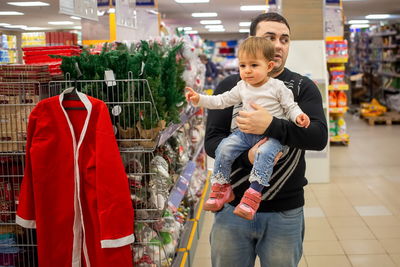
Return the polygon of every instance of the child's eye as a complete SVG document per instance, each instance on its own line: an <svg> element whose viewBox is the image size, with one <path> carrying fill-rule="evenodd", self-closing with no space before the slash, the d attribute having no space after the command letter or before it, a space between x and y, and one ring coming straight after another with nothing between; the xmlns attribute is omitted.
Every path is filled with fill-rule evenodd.
<svg viewBox="0 0 400 267"><path fill-rule="evenodd" d="M259 65L257 64L252 64L252 67L257 67Z"/></svg>
<svg viewBox="0 0 400 267"><path fill-rule="evenodd" d="M239 68L244 68L246 66L243 64L238 65L241 67Z"/></svg>

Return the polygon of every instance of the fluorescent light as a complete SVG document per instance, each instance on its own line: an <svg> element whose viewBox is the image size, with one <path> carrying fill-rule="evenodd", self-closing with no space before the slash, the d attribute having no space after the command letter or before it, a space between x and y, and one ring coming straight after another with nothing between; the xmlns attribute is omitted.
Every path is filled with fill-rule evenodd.
<svg viewBox="0 0 400 267"><path fill-rule="evenodd" d="M80 30L82 29L82 26L75 26L72 28Z"/></svg>
<svg viewBox="0 0 400 267"><path fill-rule="evenodd" d="M208 12L210 13L204 12L200 12L202 13L192 13L192 17L217 17L218 15L217 13L213 12Z"/></svg>
<svg viewBox="0 0 400 267"><path fill-rule="evenodd" d="M202 20L201 19L200 24L221 24L221 20Z"/></svg>
<svg viewBox="0 0 400 267"><path fill-rule="evenodd" d="M194 30L190 31L185 31L185 34L198 34L198 31Z"/></svg>
<svg viewBox="0 0 400 267"><path fill-rule="evenodd" d="M71 19L77 20L81 20L81 18L79 17L74 16L70 16Z"/></svg>
<svg viewBox="0 0 400 267"><path fill-rule="evenodd" d="M186 31L191 31L192 29L192 27L184 27L183 30Z"/></svg>
<svg viewBox="0 0 400 267"><path fill-rule="evenodd" d="M208 32L223 32L226 30L223 28L212 28L208 30L210 31Z"/></svg>
<svg viewBox="0 0 400 267"><path fill-rule="evenodd" d="M250 31L250 29L239 29L239 32L244 33L249 33Z"/></svg>
<svg viewBox="0 0 400 267"><path fill-rule="evenodd" d="M368 24L354 24L349 27L353 29L362 28L369 28L370 25Z"/></svg>
<svg viewBox="0 0 400 267"><path fill-rule="evenodd" d="M147 12L151 14L157 15L160 13L158 11L151 9L147 9Z"/></svg>
<svg viewBox="0 0 400 267"><path fill-rule="evenodd" d="M264 11L268 9L267 5L243 5L245 6L240 6L240 10L243 11Z"/></svg>
<svg viewBox="0 0 400 267"><path fill-rule="evenodd" d="M204 27L208 29L215 28L224 28L224 26L222 25L207 25Z"/></svg>
<svg viewBox="0 0 400 267"><path fill-rule="evenodd" d="M48 24L55 25L70 25L74 24L74 22L68 21L55 21L51 22L48 22Z"/></svg>
<svg viewBox="0 0 400 267"><path fill-rule="evenodd" d="M43 2L39 1L32 1L30 2L9 2L6 4L17 6L29 7L44 6L50 6L50 4L48 3Z"/></svg>
<svg viewBox="0 0 400 267"><path fill-rule="evenodd" d="M26 27L25 30L30 31L36 31L47 30L50 28L38 27Z"/></svg>
<svg viewBox="0 0 400 267"><path fill-rule="evenodd" d="M348 21L348 24L365 24L369 23L369 20L352 20Z"/></svg>
<svg viewBox="0 0 400 267"><path fill-rule="evenodd" d="M0 11L0 15L23 15L25 14L21 12L11 11Z"/></svg>
<svg viewBox="0 0 400 267"><path fill-rule="evenodd" d="M369 19L385 19L390 17L390 15L388 14L372 14L368 15L364 18Z"/></svg>
<svg viewBox="0 0 400 267"><path fill-rule="evenodd" d="M10 28L17 28L24 29L28 27L25 25L8 25L3 27Z"/></svg>
<svg viewBox="0 0 400 267"><path fill-rule="evenodd" d="M176 3L184 3L182 4L191 3L209 3L210 0L175 0Z"/></svg>
<svg viewBox="0 0 400 267"><path fill-rule="evenodd" d="M0 23L0 26L9 26L11 24L5 23Z"/></svg>
<svg viewBox="0 0 400 267"><path fill-rule="evenodd" d="M251 22L241 22L240 21L239 26L243 27L247 27L251 25Z"/></svg>

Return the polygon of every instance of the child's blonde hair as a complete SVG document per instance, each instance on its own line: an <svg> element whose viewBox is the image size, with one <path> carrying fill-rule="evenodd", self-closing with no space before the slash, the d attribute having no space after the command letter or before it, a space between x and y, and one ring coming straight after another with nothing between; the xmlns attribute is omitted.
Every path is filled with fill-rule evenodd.
<svg viewBox="0 0 400 267"><path fill-rule="evenodd" d="M260 37L250 36L241 43L238 50L238 56L240 57L243 55L251 56L255 58L259 57L260 53L265 59L265 60L270 61L274 59L275 51L274 45L273 45L271 41L263 37Z"/></svg>

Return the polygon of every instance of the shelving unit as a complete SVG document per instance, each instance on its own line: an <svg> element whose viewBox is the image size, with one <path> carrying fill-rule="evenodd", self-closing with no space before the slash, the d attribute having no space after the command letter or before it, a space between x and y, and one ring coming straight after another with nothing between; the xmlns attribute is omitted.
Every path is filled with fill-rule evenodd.
<svg viewBox="0 0 400 267"><path fill-rule="evenodd" d="M15 35L3 34L0 33L0 64L12 64L17 63L18 59L17 40L16 36Z"/></svg>

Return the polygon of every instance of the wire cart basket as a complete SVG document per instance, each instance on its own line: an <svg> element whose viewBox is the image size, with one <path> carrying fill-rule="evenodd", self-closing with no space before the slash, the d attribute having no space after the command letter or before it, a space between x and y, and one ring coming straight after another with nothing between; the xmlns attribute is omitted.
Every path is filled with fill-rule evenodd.
<svg viewBox="0 0 400 267"><path fill-rule="evenodd" d="M129 183L132 201L135 211L135 242L132 246L135 266L171 266L171 253L175 253L175 248L165 248L162 244L162 225L167 225L172 216L165 216L167 204L167 197L169 185L154 179L155 150L159 142L159 133L163 126L160 122L151 91L146 80L128 78L124 80L104 80L52 81L45 85L38 82L0 82L0 234L0 266L38 266L35 230L26 229L22 228L15 223L15 215L18 202L19 189L23 178L27 123L30 112L39 101L46 98L58 95L67 88L74 87L80 92L99 99L107 104Z"/></svg>

